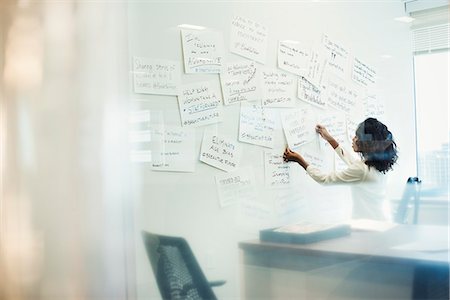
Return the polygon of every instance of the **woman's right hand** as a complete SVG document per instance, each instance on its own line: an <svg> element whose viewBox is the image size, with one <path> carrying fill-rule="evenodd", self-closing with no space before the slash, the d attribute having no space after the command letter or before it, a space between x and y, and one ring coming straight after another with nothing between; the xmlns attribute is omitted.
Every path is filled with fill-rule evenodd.
<svg viewBox="0 0 450 300"><path fill-rule="evenodd" d="M319 124L317 124L315 130L316 128L316 132L320 134L322 138L326 140L327 141L333 140L333 138L329 133L325 127Z"/></svg>

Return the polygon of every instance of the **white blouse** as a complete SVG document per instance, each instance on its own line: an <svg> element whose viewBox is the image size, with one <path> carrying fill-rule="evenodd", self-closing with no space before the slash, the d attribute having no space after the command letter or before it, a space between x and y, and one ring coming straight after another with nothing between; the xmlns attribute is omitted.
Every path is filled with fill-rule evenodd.
<svg viewBox="0 0 450 300"><path fill-rule="evenodd" d="M386 199L387 176L373 167L369 167L361 160L356 159L350 155L339 146L334 149L339 157L347 164L348 168L342 171L325 174L318 169L310 165L307 167L306 172L317 182L323 184L346 184L351 183L351 187L353 202L352 218L356 219L391 220L391 215L388 203Z"/></svg>

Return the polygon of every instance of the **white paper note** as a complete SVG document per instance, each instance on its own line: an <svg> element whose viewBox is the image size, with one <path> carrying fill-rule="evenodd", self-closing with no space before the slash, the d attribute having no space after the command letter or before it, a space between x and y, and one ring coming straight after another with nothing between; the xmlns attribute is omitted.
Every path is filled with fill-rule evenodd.
<svg viewBox="0 0 450 300"><path fill-rule="evenodd" d="M315 131L316 122L314 117L311 111L307 108L303 108L299 109L295 109L288 112L281 113L281 119L285 136L287 140L288 144L291 149L295 148L312 141L317 140L317 135Z"/></svg>
<svg viewBox="0 0 450 300"><path fill-rule="evenodd" d="M247 199L253 199L256 197L255 180L254 172L251 167L247 167L231 173L221 174L215 176L216 184L219 196L220 203L221 207L225 207L229 205L237 203L239 201L244 201Z"/></svg>
<svg viewBox="0 0 450 300"><path fill-rule="evenodd" d="M133 57L133 68L134 90L135 93L170 95L177 95L178 87L180 84L180 76L181 70L180 63L177 61L139 57Z"/></svg>
<svg viewBox="0 0 450 300"><path fill-rule="evenodd" d="M324 34L322 39L324 50L325 56L327 59L327 65L328 71L342 78L343 79L347 79L348 75L349 63L349 53L347 49L339 42L330 38L328 35Z"/></svg>
<svg viewBox="0 0 450 300"><path fill-rule="evenodd" d="M238 166L240 158L241 151L240 146L237 142L231 139L224 137L219 136L208 131L205 131L203 138L201 149L200 157L200 161L222 170L227 171L231 171L235 170Z"/></svg>
<svg viewBox="0 0 450 300"><path fill-rule="evenodd" d="M277 187L288 186L291 182L290 169L290 165L283 160L283 151L282 150L278 151L264 151L265 167L265 182L266 186L273 187Z"/></svg>
<svg viewBox="0 0 450 300"><path fill-rule="evenodd" d="M310 49L302 46L298 43L292 43L284 41L280 41L278 47L278 66L279 68L299 76L306 76L308 73L308 66L310 58Z"/></svg>
<svg viewBox="0 0 450 300"><path fill-rule="evenodd" d="M297 95L299 99L305 102L321 108L326 108L326 103L325 101L326 97L322 95L321 89L320 89L316 86L310 82L304 77L299 77L298 80L298 95Z"/></svg>
<svg viewBox="0 0 450 300"><path fill-rule="evenodd" d="M220 91L212 87L211 82L199 82L181 86L178 98L181 118L183 126L192 126L194 127L221 122L221 111L222 109L220 97Z"/></svg>
<svg viewBox="0 0 450 300"><path fill-rule="evenodd" d="M259 73L255 62L249 61L244 61L240 62L227 64L220 75L222 89L224 100L224 104L226 105L238 103L245 101L252 101L260 99L259 83Z"/></svg>
<svg viewBox="0 0 450 300"><path fill-rule="evenodd" d="M267 68L262 68L261 73L261 83L262 105L269 107L295 107L296 90L296 82L295 77L291 75L284 72L279 71L275 69Z"/></svg>
<svg viewBox="0 0 450 300"><path fill-rule="evenodd" d="M223 46L223 37L221 32L208 31L181 30L182 39L185 73L220 73L222 67L223 55L224 51Z"/></svg>
<svg viewBox="0 0 450 300"><path fill-rule="evenodd" d="M339 110L351 116L357 116L361 115L363 110L362 99L359 91L352 86L340 79L334 76L330 76L329 79L327 89L327 104L334 108Z"/></svg>
<svg viewBox="0 0 450 300"><path fill-rule="evenodd" d="M264 64L266 61L266 55L268 40L268 31L266 26L252 20L251 20L237 16L233 18L231 23L230 36L230 51L239 55Z"/></svg>
<svg viewBox="0 0 450 300"><path fill-rule="evenodd" d="M374 68L363 62L357 58L355 57L353 61L352 74L352 79L357 83L365 87L370 87L376 84L376 72Z"/></svg>
<svg viewBox="0 0 450 300"><path fill-rule="evenodd" d="M273 148L274 142L275 121L273 114L266 111L265 114L260 104L242 103L241 106L239 133L239 141L270 148Z"/></svg>
<svg viewBox="0 0 450 300"><path fill-rule="evenodd" d="M160 154L164 157L163 164L153 165L153 170L158 171L187 172L195 172L195 166L196 157L195 150L195 130L190 128L185 128L177 126L166 126L164 128L164 152Z"/></svg>

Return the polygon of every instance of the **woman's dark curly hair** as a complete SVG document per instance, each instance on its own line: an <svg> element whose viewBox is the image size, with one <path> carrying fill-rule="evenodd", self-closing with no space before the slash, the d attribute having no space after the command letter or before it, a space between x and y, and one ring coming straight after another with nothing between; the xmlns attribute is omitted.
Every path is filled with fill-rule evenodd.
<svg viewBox="0 0 450 300"><path fill-rule="evenodd" d="M366 120L359 124L355 134L357 138L356 143L358 150L364 159L366 164L370 167L374 167L380 172L385 173L390 170L392 170L392 166L396 163L398 156L396 143L394 142L392 134L384 124L374 118L367 118Z"/></svg>

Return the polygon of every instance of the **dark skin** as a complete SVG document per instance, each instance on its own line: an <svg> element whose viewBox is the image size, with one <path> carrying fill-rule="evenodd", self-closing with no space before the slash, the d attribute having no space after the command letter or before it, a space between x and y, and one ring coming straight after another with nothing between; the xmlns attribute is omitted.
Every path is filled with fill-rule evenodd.
<svg viewBox="0 0 450 300"><path fill-rule="evenodd" d="M288 146L283 154L283 158L285 162L291 161L296 162L302 166L305 170L309 165L309 164L299 153L292 151ZM319 133L321 137L325 140L335 149L339 146L338 142L332 137L324 126L318 124L315 129L317 133ZM356 141L356 136L353 140L353 147L354 151L358 151L355 143Z"/></svg>

